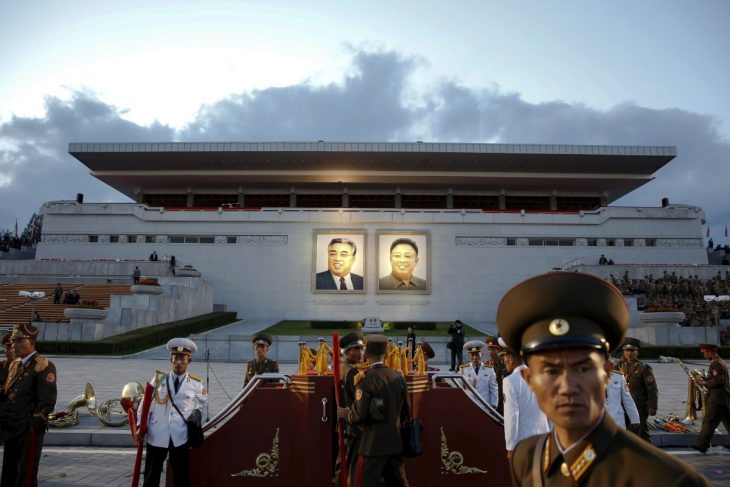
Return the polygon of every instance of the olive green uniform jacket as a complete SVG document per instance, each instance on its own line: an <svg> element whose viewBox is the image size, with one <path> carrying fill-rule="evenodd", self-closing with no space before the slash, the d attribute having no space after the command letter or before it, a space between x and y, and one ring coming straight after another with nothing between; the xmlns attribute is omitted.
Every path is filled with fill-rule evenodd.
<svg viewBox="0 0 730 487"><path fill-rule="evenodd" d="M706 478L691 467L670 455L649 444L634 434L619 427L606 413L595 429L563 455L560 451L553 431L544 435L532 436L519 443L515 449L511 464L513 486L540 486L533 481L536 473L545 487L572 486L596 487L641 486L683 487L710 486ZM537 463L533 461L538 443L543 446L537 453ZM533 463L538 471L533 472Z"/></svg>

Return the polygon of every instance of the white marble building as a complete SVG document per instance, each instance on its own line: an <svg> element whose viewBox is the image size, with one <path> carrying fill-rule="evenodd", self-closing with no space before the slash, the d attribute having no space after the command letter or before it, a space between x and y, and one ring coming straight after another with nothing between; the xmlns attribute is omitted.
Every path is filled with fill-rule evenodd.
<svg viewBox="0 0 730 487"><path fill-rule="evenodd" d="M578 264L596 264L602 254L617 264L707 265L702 236L703 210L693 206L666 203L652 208L610 206L611 202L651 180L654 173L677 154L673 147L491 145L487 144L354 144L319 143L143 144L70 144L70 153L87 165L95 176L128 195L137 203L49 202L42 209L45 225L35 259L145 259L153 250L162 258L175 255L179 265L193 265L214 287L214 301L248 319L275 321L281 319L343 320L377 316L385 320L494 322L498 301L510 286L531 275ZM314 288L317 254L315 234L322 231L364 235L364 247L357 251L365 286L363 291L317 292ZM388 253L379 255L378 235L390 232L419 235L427 243L417 267L430 286L425 292L378 292L378 278L388 266Z"/></svg>

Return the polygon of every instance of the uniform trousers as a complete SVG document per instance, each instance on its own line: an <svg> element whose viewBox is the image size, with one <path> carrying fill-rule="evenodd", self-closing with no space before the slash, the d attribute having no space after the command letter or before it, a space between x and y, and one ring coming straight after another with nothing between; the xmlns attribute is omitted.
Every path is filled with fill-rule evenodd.
<svg viewBox="0 0 730 487"><path fill-rule="evenodd" d="M451 366L450 370L454 371L458 371L460 366L463 361L463 350L462 346L455 344L451 350Z"/></svg>
<svg viewBox="0 0 730 487"><path fill-rule="evenodd" d="M719 405L712 407L708 407L704 417L703 416L702 428L697 438L695 446L701 451L706 451L710 445L711 439L716 429L719 425L722 422L730 434L730 405Z"/></svg>
<svg viewBox="0 0 730 487"><path fill-rule="evenodd" d="M405 458L401 455L367 456L365 455L360 455L358 469L360 474L356 480L355 487L379 487L381 476L387 487L407 487L409 486L405 473Z"/></svg>
<svg viewBox="0 0 730 487"><path fill-rule="evenodd" d="M172 470L173 478L173 485L176 487L188 487L189 483L189 447L186 443L178 447L174 446L171 439L168 448L157 447L147 444L143 487L159 487L161 473L169 451L170 459L170 466Z"/></svg>
<svg viewBox="0 0 730 487"><path fill-rule="evenodd" d="M0 482L0 487L33 486L37 486L37 476L45 432L42 428L41 430L32 430L9 439L4 440L2 475Z"/></svg>
<svg viewBox="0 0 730 487"><path fill-rule="evenodd" d="M638 428L636 432L641 438L651 443L651 439L649 433L648 426L647 421L648 423L648 412L644 413L641 411L639 411L640 418L640 422ZM626 424L629 424L628 420Z"/></svg>
<svg viewBox="0 0 730 487"><path fill-rule="evenodd" d="M349 487L354 487L359 454L360 437L348 435L347 437L346 450L346 465L348 484ZM342 485L341 479L342 479L340 460L340 456L338 453L335 463L335 477L334 482L337 487Z"/></svg>

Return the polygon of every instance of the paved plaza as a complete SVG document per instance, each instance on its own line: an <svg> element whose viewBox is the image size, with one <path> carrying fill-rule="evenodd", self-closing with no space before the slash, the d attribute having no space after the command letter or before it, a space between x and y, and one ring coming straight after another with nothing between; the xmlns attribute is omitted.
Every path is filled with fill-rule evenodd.
<svg viewBox="0 0 730 487"><path fill-rule="evenodd" d="M77 426L61 429L52 429L47 436L39 476L40 486L129 486L134 458L134 452L128 427L111 428L103 426L96 417L90 415L85 408L80 408L81 423ZM56 409L60 410L82 392L87 382L93 384L98 404L108 399L118 398L125 384L133 380L143 384L151 378L155 369L170 371L169 355L163 346L133 356L112 358L55 356L50 358L56 364L58 375L58 400ZM210 417L219 411L241 390L245 364L228 362L206 362L195 356L189 370L205 379L209 385ZM686 407L687 377L678 364L651 362L660 389L659 404L659 417L674 412L683 417ZM717 486L730 486L730 449L715 446L705 456L685 447L664 449L701 470ZM261 324L238 324L226 330L215 330L214 334L234 331L238 334L252 334ZM292 357L291 362L281 364L281 372L294 373L296 357ZM698 362L689 364L691 368L706 368L706 363ZM95 442L89 442L90 437L96 438Z"/></svg>

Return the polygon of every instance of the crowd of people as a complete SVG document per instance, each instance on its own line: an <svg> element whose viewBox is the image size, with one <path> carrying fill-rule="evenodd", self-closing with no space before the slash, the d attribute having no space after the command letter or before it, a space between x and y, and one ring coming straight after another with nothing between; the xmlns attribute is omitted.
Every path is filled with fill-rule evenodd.
<svg viewBox="0 0 730 487"><path fill-rule="evenodd" d="M673 272L664 271L662 275L657 277L650 274L641 279L630 279L627 270L622 277L617 277L611 274L609 280L626 295L633 295L637 297L637 303L639 310L648 312L653 311L679 311L685 314L685 319L679 323L683 326L717 326L720 319L730 319L730 301L705 301L704 296L711 295L715 296L730 295L730 272L723 273L719 271L712 279L702 280L696 275L688 277L680 276Z"/></svg>

